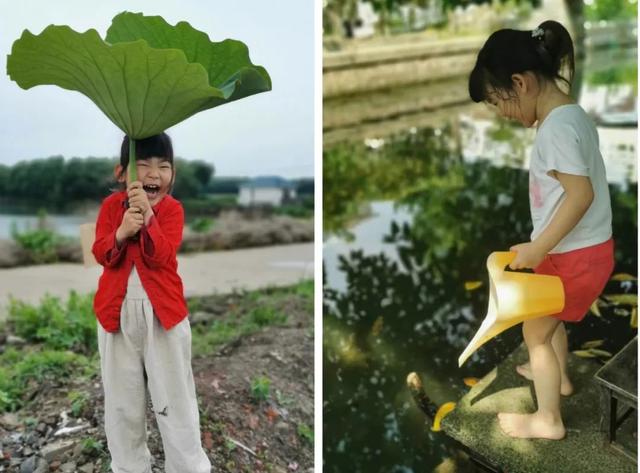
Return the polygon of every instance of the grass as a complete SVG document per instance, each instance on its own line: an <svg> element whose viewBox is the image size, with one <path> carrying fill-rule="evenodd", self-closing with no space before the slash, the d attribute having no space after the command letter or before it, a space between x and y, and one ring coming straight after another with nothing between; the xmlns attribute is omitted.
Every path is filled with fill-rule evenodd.
<svg viewBox="0 0 640 473"><path fill-rule="evenodd" d="M265 401L270 397L270 390L271 380L264 376L259 376L252 379L250 388L250 392L251 396L254 400L258 402Z"/></svg>
<svg viewBox="0 0 640 473"><path fill-rule="evenodd" d="M82 414L88 406L90 399L89 393L84 392L72 391L68 393L68 397L71 402L71 414L77 418L82 416Z"/></svg>
<svg viewBox="0 0 640 473"><path fill-rule="evenodd" d="M48 295L42 298L39 304L32 304L10 298L7 322L0 327L3 332L10 332L22 338L30 344L20 349L9 346L0 357L0 412L17 410L23 406L25 394L48 379L57 383L73 377L90 377L95 375L99 368L97 356L96 321L92 306L94 294L80 295L72 291L67 301L63 303L59 298ZM70 398L73 415L81 412L87 400L85 395L73 392Z"/></svg>
<svg viewBox="0 0 640 473"><path fill-rule="evenodd" d="M308 442L312 445L314 445L314 434L313 430L309 426L304 423L300 423L297 427L297 431L299 436Z"/></svg>
<svg viewBox="0 0 640 473"><path fill-rule="evenodd" d="M42 350L31 348L20 350L10 347L0 357L0 412L7 411L15 411L24 405L23 399L28 390L35 386L41 385L45 380L59 382L73 377L82 376L89 377L94 375L98 367L97 360L70 351Z"/></svg>
<svg viewBox="0 0 640 473"><path fill-rule="evenodd" d="M249 324L236 321L215 321L207 326L199 325L194 327L192 333L192 351L194 356L202 356L213 352L218 348L223 345L242 336L258 331L259 327L254 325Z"/></svg>
<svg viewBox="0 0 640 473"><path fill-rule="evenodd" d="M8 322L15 334L32 343L42 343L46 348L54 350L72 350L79 353L90 354L97 350L96 331L96 320L93 310L93 293L85 295L80 295L72 290L66 304L57 297L45 295L38 306L10 298Z"/></svg>
<svg viewBox="0 0 640 473"><path fill-rule="evenodd" d="M292 288L293 292L300 297L304 299L305 303L305 307L308 312L313 319L314 309L314 283L313 279L309 279L299 283ZM313 324L311 326L313 329Z"/></svg>
<svg viewBox="0 0 640 473"><path fill-rule="evenodd" d="M254 324L261 328L266 326L286 324L288 318L287 315L281 312L277 308L267 305L265 306L259 306L249 310L248 317L250 324Z"/></svg>
<svg viewBox="0 0 640 473"><path fill-rule="evenodd" d="M213 219L205 217L198 217L193 220L189 225L192 231L199 233L206 233L210 231L213 227L215 223Z"/></svg>
<svg viewBox="0 0 640 473"><path fill-rule="evenodd" d="M199 324L194 326L192 332L192 352L194 356L204 356L215 352L222 346L244 336L255 333L268 326L286 325L289 320L287 313L292 304L296 304L313 318L313 280L306 280L292 286L281 288L271 288L234 294L224 302L229 305L228 313L222 317L206 324ZM206 311L207 298L194 297L187 301L190 312Z"/></svg>
<svg viewBox="0 0 640 473"><path fill-rule="evenodd" d="M57 262L57 257L56 248L61 239L54 231L47 229L28 230L20 233L16 231L12 227L12 237L17 244L23 249L28 252L34 262L41 264Z"/></svg>
<svg viewBox="0 0 640 473"><path fill-rule="evenodd" d="M105 451L103 442L98 440L93 437L88 437L82 441L82 452L90 457L102 455Z"/></svg>
<svg viewBox="0 0 640 473"><path fill-rule="evenodd" d="M313 279L309 279L300 282L292 287L293 292L298 295L304 298L309 299L313 302L314 292L314 283Z"/></svg>
<svg viewBox="0 0 640 473"><path fill-rule="evenodd" d="M99 373L96 333L96 320L93 311L93 293L80 295L72 291L66 303L56 297L47 295L36 305L14 299L10 299L8 320L0 323L0 331L13 333L26 340L28 345L20 349L9 346L0 357L0 413L17 410L24 406L25 395L47 380L57 383L62 383L71 378L92 377ZM192 349L194 356L212 353L219 347L243 336L258 332L265 327L289 323L287 312L292 306L313 316L313 280L307 280L289 287L267 289L234 294L228 314L207 324L196 325L193 330ZM69 397L72 415L79 417L90 400L85 392L70 392ZM206 309L205 298L189 298L188 303L191 312ZM257 379L255 387L257 396L269 395L269 383Z"/></svg>

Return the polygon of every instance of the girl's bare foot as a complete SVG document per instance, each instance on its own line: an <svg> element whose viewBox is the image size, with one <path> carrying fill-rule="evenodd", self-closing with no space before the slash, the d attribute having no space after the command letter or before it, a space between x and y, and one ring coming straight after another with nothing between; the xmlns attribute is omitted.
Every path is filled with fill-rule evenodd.
<svg viewBox="0 0 640 473"><path fill-rule="evenodd" d="M560 391L563 396L569 396L573 393L574 389L572 384L570 380L564 375L561 380L561 384ZM533 380L533 379L529 362L521 365L516 366L516 371L522 376L528 380Z"/></svg>
<svg viewBox="0 0 640 473"><path fill-rule="evenodd" d="M499 413L498 418L501 429L509 436L517 438L541 438L554 440L558 440L564 438L566 432L561 419L554 420L551 416L537 413L531 414Z"/></svg>

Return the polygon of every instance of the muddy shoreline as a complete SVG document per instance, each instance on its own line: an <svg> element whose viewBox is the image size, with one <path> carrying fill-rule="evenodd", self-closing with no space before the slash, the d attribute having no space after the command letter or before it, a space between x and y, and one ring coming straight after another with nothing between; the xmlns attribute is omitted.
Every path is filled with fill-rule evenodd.
<svg viewBox="0 0 640 473"><path fill-rule="evenodd" d="M216 220L213 228L207 232L197 233L186 227L184 233L180 253L237 249L306 242L311 242L314 238L314 228L313 219L299 219L286 216L276 216L248 219L244 218L238 214L229 213ZM16 241L0 239L0 268L9 268L43 263L42 258L33 252L23 249ZM53 250L55 254L53 261L44 261L49 263L54 262L61 262L82 263L82 251L79 239L58 243Z"/></svg>

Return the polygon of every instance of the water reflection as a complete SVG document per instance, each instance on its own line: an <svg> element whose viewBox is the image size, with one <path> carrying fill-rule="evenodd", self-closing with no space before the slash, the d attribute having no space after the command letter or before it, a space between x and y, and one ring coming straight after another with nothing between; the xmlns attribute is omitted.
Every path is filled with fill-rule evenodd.
<svg viewBox="0 0 640 473"><path fill-rule="evenodd" d="M493 161L469 157L465 127L458 122L437 128L422 128L360 144L344 143L324 152L324 191L325 227L329 235L325 249L324 332L324 445L325 471L417 472L430 471L455 449L443 434L431 432L422 415L413 405L404 383L409 371L418 371L426 382L429 395L438 403L457 399L466 389L461 379L468 376L482 376L521 342L518 328L511 329L475 353L461 370L457 368L457 357L478 327L486 311L488 278L484 264L489 253L528 239L531 230L528 201L528 178L522 160L527 156L525 131L500 122L485 127L485 139L506 144ZM611 186L617 247L617 271L636 272L637 259L636 184L629 182L627 192ZM603 318L591 317L570 335L572 348L594 337L607 339L606 349L614 352L634 334L627 317L615 317L605 310ZM610 283L609 291L635 291L635 284L622 288L619 283ZM480 281L478 289L469 290L465 282ZM496 159L503 159L499 168Z"/></svg>

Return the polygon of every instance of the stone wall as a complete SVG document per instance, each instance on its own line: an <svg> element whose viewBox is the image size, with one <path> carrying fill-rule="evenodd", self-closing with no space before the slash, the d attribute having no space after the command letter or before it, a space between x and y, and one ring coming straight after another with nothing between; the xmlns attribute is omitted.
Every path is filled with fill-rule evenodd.
<svg viewBox="0 0 640 473"><path fill-rule="evenodd" d="M458 38L457 39L402 42L335 52L325 52L323 59L323 97L327 99L384 89L391 89L414 84L440 80L468 74L475 62L476 55L486 38L481 36Z"/></svg>

